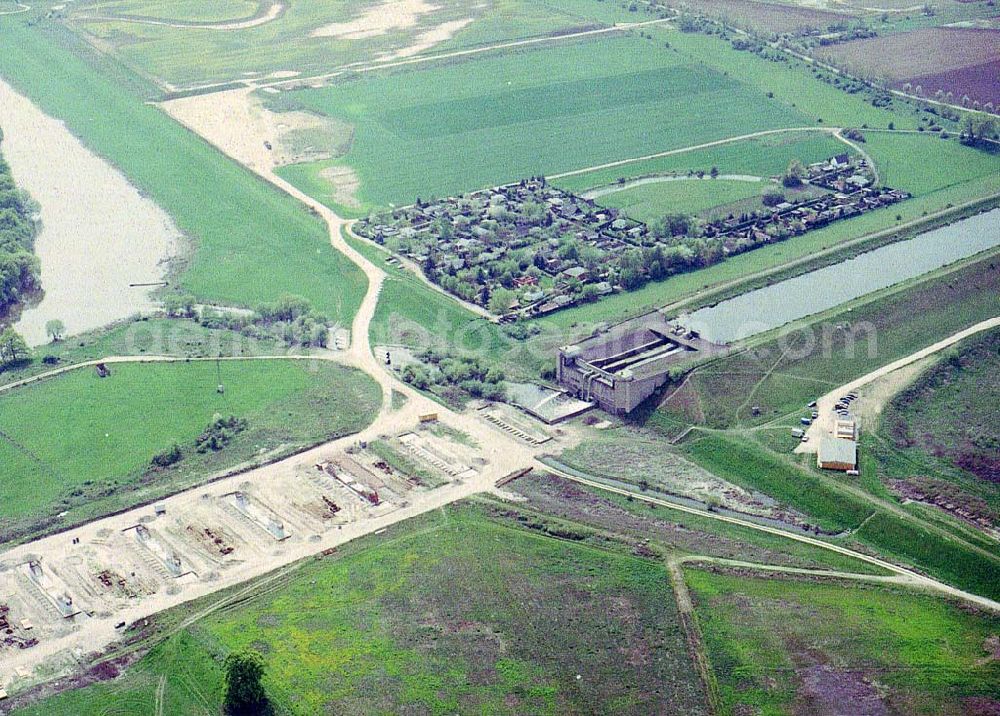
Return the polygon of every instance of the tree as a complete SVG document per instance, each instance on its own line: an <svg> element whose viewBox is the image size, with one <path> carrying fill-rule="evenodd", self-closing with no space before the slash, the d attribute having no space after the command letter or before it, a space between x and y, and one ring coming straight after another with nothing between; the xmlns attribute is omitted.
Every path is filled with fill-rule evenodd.
<svg viewBox="0 0 1000 716"><path fill-rule="evenodd" d="M22 337L13 329L13 328L9 327L0 334L0 366L12 364L30 357L30 350Z"/></svg>
<svg viewBox="0 0 1000 716"><path fill-rule="evenodd" d="M784 193L776 189L769 189L763 194L762 201L765 206L773 207L785 201Z"/></svg>
<svg viewBox="0 0 1000 716"><path fill-rule="evenodd" d="M782 181L783 185L788 188L802 186L802 178L805 173L804 167L799 159L792 159L789 164Z"/></svg>
<svg viewBox="0 0 1000 716"><path fill-rule="evenodd" d="M59 319L53 319L46 322L45 329L52 342L56 342L62 339L66 330L63 322Z"/></svg>
<svg viewBox="0 0 1000 716"><path fill-rule="evenodd" d="M233 716L247 716L265 713L269 710L267 699L262 683L264 668L263 656L257 650L247 649L240 652L233 652L228 655L225 662L226 676L225 711Z"/></svg>
<svg viewBox="0 0 1000 716"><path fill-rule="evenodd" d="M517 297L513 291L498 286L492 293L488 302L488 307L491 313L498 315L502 315L507 313L513 300Z"/></svg>

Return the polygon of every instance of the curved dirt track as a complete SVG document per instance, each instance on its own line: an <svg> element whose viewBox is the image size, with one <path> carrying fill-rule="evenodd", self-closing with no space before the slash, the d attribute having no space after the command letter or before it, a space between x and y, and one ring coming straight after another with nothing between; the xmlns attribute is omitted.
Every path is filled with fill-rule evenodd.
<svg viewBox="0 0 1000 716"><path fill-rule="evenodd" d="M272 2L265 11L263 1L261 8L254 16L242 20L226 21L210 23L189 22L128 15L112 16L82 16L78 19L84 21L117 22L148 25L183 29L231 31L247 29L263 25L278 19L286 11L287 5L282 2Z"/></svg>

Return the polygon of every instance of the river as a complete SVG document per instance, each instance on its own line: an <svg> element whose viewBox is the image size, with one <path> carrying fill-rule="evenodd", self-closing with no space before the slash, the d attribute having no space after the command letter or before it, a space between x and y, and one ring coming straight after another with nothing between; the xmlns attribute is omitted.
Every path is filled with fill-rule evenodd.
<svg viewBox="0 0 1000 716"><path fill-rule="evenodd" d="M38 304L24 309L15 327L30 345L37 346L48 341L44 324L53 319L61 320L70 334L80 333L156 307L149 287L129 287L133 284L163 282L166 270L164 260L176 252L181 234L167 214L130 184L123 174L85 147L61 122L46 115L29 100L0 79L0 127L4 136L0 149L12 170L15 182L39 204L42 226L34 245L41 264L41 282L44 294Z"/></svg>
<svg viewBox="0 0 1000 716"><path fill-rule="evenodd" d="M890 244L836 264L747 293L694 312L679 319L682 324L699 332L702 337L717 343L730 343L829 309L864 295L921 275L1000 244L1000 209L995 209L919 235L915 238Z"/></svg>

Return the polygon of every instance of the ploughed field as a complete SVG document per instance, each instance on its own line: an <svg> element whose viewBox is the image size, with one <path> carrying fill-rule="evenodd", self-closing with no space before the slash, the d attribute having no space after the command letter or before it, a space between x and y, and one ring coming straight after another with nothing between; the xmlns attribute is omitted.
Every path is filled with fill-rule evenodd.
<svg viewBox="0 0 1000 716"><path fill-rule="evenodd" d="M665 0L663 4L683 10L688 10L714 18L735 26L746 28L765 35L775 33L798 32L811 29L824 29L831 25L851 20L852 15L790 4L771 2L759 2L755 0L685 0L679 3L672 0Z"/></svg>
<svg viewBox="0 0 1000 716"><path fill-rule="evenodd" d="M962 104L963 95L982 104L1000 102L1000 84L996 81L1000 62L997 57L997 48L1000 43L1000 30L962 28L928 28L837 44L816 49L819 59L831 60L853 72L885 78L896 87L933 100L939 90L948 95L943 100L955 104Z"/></svg>

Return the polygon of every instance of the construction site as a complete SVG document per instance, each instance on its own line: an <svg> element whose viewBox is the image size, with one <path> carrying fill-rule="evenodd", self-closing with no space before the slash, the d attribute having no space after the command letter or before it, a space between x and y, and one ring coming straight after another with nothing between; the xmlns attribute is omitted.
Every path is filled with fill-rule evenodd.
<svg viewBox="0 0 1000 716"><path fill-rule="evenodd" d="M0 566L0 689L33 681L39 662L65 668L86 655L81 644L110 642L129 625L151 614L335 546L428 507L455 500L454 490L477 492L503 477L506 466L488 459L472 438L430 417L396 433L365 436L304 453L290 469L272 475L266 469L239 475L7 551ZM522 442L538 445L525 434ZM539 442L551 438L535 434Z"/></svg>
<svg viewBox="0 0 1000 716"><path fill-rule="evenodd" d="M567 391L581 400L595 403L609 414L622 415L630 413L668 381L671 369L688 362L723 352L727 348L702 339L697 333L669 320L660 311L655 311L619 324L580 343L560 348L558 355L557 380Z"/></svg>

